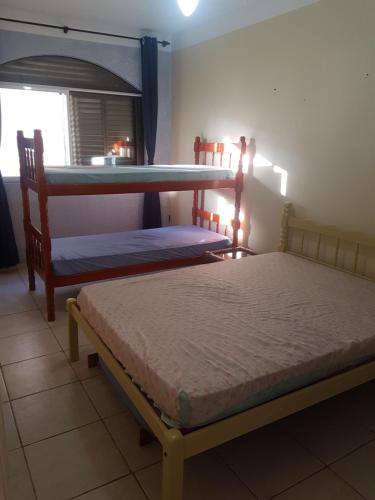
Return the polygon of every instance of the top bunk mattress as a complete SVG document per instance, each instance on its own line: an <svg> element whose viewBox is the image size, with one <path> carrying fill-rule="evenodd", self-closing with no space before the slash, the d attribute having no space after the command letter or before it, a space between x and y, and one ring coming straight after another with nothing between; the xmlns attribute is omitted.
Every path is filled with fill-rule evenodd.
<svg viewBox="0 0 375 500"><path fill-rule="evenodd" d="M61 167L45 167L45 176L47 184L56 185L60 185L93 184L98 183L102 184L121 183L147 183L173 181L198 181L229 180L234 179L235 173L232 169L194 165L156 165L150 166L142 165L136 166L98 167L69 166Z"/></svg>
<svg viewBox="0 0 375 500"><path fill-rule="evenodd" d="M273 253L112 282L86 286L80 292L78 300L82 313L132 378L150 397L160 409L164 420L171 425L185 428L198 426L244 410L375 357L375 284L288 254Z"/></svg>

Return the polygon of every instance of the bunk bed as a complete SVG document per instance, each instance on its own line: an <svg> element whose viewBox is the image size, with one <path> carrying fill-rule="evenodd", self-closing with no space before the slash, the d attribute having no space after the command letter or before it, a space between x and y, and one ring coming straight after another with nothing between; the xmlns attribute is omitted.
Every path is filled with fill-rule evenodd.
<svg viewBox="0 0 375 500"><path fill-rule="evenodd" d="M163 447L162 500L182 500L184 460L369 381L375 379L375 282L375 239L342 232L332 227L322 226L291 216L289 203L284 209L280 251L238 260L229 260L189 270L181 269L106 283L94 284L83 287L77 299L68 299L70 353L71 362L79 359L78 326L82 329L143 420Z"/></svg>
<svg viewBox="0 0 375 500"><path fill-rule="evenodd" d="M211 143L202 142L198 136L194 143L195 165L168 165L113 167L44 167L43 152L43 141L41 131L35 129L33 138L25 138L21 130L17 135L20 164L20 181L22 193L29 289L35 291L35 271L45 281L48 320L53 321L55 317L54 306L54 288L88 282L199 264L204 261L204 252L238 245L238 234L240 227L240 206L243 187L243 156L248 153L250 169L255 155L255 140L251 141L248 148L243 136L237 144ZM193 191L192 225L66 238L51 238L48 215L48 198L56 196L122 194L170 191ZM208 189L230 189L234 191L234 217L231 223L231 229L221 223L220 215L206 210L204 204L204 192ZM37 193L40 217L40 229L31 221L29 190ZM202 198L199 203L199 190Z"/></svg>

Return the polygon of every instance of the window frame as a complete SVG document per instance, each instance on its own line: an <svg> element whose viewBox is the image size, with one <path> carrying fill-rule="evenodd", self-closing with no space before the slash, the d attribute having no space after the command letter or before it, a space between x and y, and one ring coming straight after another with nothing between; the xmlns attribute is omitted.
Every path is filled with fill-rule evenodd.
<svg viewBox="0 0 375 500"><path fill-rule="evenodd" d="M144 160L144 147L143 132L142 109L142 93L135 93L112 91L87 89L83 88L73 88L61 86L53 86L36 84L18 83L0 81L0 88L8 89L38 91L60 93L66 95L67 109L67 116L69 162L71 164L73 158L72 143L72 138L71 115L69 103L70 99L70 92L80 92L97 94L127 96L137 99L135 102L134 121L135 136L134 141L136 145L137 155L137 164L143 164ZM19 179L19 176L13 176L4 176L4 179ZM25 89L25 87L31 87L31 89Z"/></svg>

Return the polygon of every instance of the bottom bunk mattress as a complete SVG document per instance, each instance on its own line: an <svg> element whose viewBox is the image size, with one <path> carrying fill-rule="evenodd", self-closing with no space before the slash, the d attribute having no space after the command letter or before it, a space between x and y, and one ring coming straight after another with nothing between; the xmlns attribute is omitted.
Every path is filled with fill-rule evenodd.
<svg viewBox="0 0 375 500"><path fill-rule="evenodd" d="M232 243L229 238L221 234L193 225L180 225L160 228L94 235L59 238L52 239L52 265L53 273L58 276L63 276L131 265L201 256L206 251L211 251L229 247Z"/></svg>
<svg viewBox="0 0 375 500"><path fill-rule="evenodd" d="M133 278L83 287L77 299L82 313L135 382L154 402L169 425L187 428L197 426L223 418L307 385L345 369L375 358L375 284L289 254L273 253Z"/></svg>

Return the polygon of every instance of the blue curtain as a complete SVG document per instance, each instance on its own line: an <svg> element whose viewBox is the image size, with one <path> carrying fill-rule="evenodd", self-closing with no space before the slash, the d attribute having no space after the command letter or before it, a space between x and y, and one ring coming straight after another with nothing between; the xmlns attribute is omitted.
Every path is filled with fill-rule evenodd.
<svg viewBox="0 0 375 500"><path fill-rule="evenodd" d="M10 267L18 264L19 260L18 253L13 231L12 223L9 210L5 188L0 171L0 268Z"/></svg>
<svg viewBox="0 0 375 500"><path fill-rule="evenodd" d="M156 140L158 105L158 50L156 38L150 37L143 37L141 41L142 77L143 112L144 137L148 163L149 165L153 165L154 159ZM159 193L145 193L144 197L143 214L143 228L147 229L161 227L161 219L160 200Z"/></svg>
<svg viewBox="0 0 375 500"><path fill-rule="evenodd" d="M0 172L0 268L10 267L18 264L19 258L16 244L13 229L7 198L4 183ZM0 104L0 145L1 143L1 102Z"/></svg>

